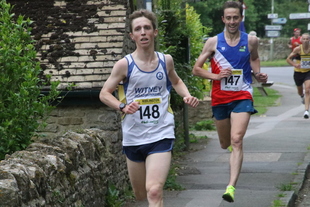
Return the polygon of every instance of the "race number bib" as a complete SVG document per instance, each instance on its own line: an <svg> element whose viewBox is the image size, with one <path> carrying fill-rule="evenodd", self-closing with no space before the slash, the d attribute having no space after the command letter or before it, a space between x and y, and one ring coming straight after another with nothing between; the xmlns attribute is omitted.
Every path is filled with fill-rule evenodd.
<svg viewBox="0 0 310 207"><path fill-rule="evenodd" d="M162 113L162 101L160 97L151 97L153 98L139 99L135 99L134 101L139 103L140 106L139 110L135 113L135 118L138 123L146 124L147 125L154 124L158 124L158 120Z"/></svg>
<svg viewBox="0 0 310 207"><path fill-rule="evenodd" d="M228 91L240 91L242 89L243 79L243 69L232 69L232 75L229 77L228 77L221 79L221 90Z"/></svg>
<svg viewBox="0 0 310 207"><path fill-rule="evenodd" d="M303 69L310 69L310 57L304 58L306 57L302 57L300 63L300 67Z"/></svg>

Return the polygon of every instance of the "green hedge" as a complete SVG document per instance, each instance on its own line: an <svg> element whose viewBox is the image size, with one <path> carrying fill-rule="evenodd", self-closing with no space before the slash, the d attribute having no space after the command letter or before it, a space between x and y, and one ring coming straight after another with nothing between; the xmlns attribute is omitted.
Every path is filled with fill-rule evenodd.
<svg viewBox="0 0 310 207"><path fill-rule="evenodd" d="M53 107L49 105L49 101L53 100L59 94L56 90L58 83L50 83L50 95L44 96L40 94L41 86L46 83L46 79L42 80L39 77L41 70L39 62L36 59L36 53L32 39L30 35L31 30L30 25L32 23L30 19L24 19L23 16L16 17L11 12L12 7L3 0L0 3L0 81L1 82L0 93L0 159L4 158L5 154L9 154L15 151L25 149L30 143L37 129L44 124L44 117Z"/></svg>

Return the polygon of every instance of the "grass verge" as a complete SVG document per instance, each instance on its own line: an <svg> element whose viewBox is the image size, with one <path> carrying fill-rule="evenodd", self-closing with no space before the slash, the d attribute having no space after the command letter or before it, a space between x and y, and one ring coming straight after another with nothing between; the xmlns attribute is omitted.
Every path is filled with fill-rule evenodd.
<svg viewBox="0 0 310 207"><path fill-rule="evenodd" d="M276 106L280 103L278 101L281 96L278 91L275 90L271 88L265 88L266 92L267 92L268 96L262 96L258 89L254 87L253 95L254 97L254 108L259 112L255 114L256 116L265 114L268 109L268 107L275 106Z"/></svg>
<svg viewBox="0 0 310 207"><path fill-rule="evenodd" d="M266 61L261 61L260 63L261 67L278 67L285 66L289 66L289 65L286 61L286 59L279 59L281 60Z"/></svg>

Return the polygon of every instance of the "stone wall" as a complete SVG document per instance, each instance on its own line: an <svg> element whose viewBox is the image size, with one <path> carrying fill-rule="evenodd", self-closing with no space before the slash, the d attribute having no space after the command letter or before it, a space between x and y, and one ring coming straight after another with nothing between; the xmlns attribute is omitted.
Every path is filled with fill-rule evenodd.
<svg viewBox="0 0 310 207"><path fill-rule="evenodd" d="M286 59L289 54L290 54L291 50L292 49L289 49L287 45L289 41L289 38L273 38L273 54L272 58L275 60L282 59ZM266 61L270 60L271 56L270 51L271 51L271 47L270 38L263 38L265 39L260 39L259 52L260 60L262 61Z"/></svg>
<svg viewBox="0 0 310 207"><path fill-rule="evenodd" d="M36 139L26 150L17 152L13 154L0 162L0 207L61 207L65 206L80 207L104 207L107 192L109 185L115 185L118 191L122 191L128 189L130 185L128 179L125 158L122 154L121 143L122 137L120 127L120 116L117 112L102 104L93 106L60 106L56 108L48 119L48 124L46 128L42 130L42 136ZM210 114L209 107L209 101L206 100L201 102L198 108L193 108L189 107L189 119L192 124L201 119L203 120ZM183 124L183 111L175 111L175 115L176 125L180 130L184 129Z"/></svg>
<svg viewBox="0 0 310 207"><path fill-rule="evenodd" d="M123 190L129 186L125 161L125 157L121 153L121 135L118 130L87 129L78 133L70 131L61 136L54 137L40 138L26 149L15 153L0 162L0 207L62 207L66 206L77 207L101 207L105 206L105 198L109 185L115 185L118 190Z"/></svg>
<svg viewBox="0 0 310 207"><path fill-rule="evenodd" d="M52 137L61 135L69 130L77 131L81 131L85 129L97 128L101 130L116 130L120 122L118 114L112 109L102 104L102 106L60 106L54 109L47 120L47 126L43 129L41 129L40 133L46 136ZM198 122L204 120L211 119L212 117L210 98L206 98L205 100L201 100L197 108L188 107L188 120L190 125L193 125ZM174 111L176 121L181 121L180 117L183 112L178 111Z"/></svg>
<svg viewBox="0 0 310 207"><path fill-rule="evenodd" d="M97 128L103 130L117 130L120 122L118 112L110 108L103 104L100 107L99 105L93 106L82 106L78 105L64 106L59 106L54 109L46 121L48 125L43 129L41 129L40 133L51 137L51 136L60 135L64 133L69 130L78 131L85 129Z"/></svg>
<svg viewBox="0 0 310 207"><path fill-rule="evenodd" d="M212 100L208 97L204 98L206 99L200 101L199 104L196 108L188 107L188 117L189 125L193 125L200 121L211 119L212 119L211 101Z"/></svg>

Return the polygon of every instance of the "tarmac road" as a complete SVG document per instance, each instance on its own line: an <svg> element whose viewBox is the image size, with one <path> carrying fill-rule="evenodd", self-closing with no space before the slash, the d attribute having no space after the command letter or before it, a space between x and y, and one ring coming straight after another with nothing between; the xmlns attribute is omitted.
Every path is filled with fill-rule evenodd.
<svg viewBox="0 0 310 207"><path fill-rule="evenodd" d="M274 202L279 202L286 207L293 207L296 199L296 194L302 187L306 171L309 165L310 155L308 148L310 145L310 120L303 119L304 106L301 101L296 92L296 87L291 83L278 82L278 76L284 74L279 72L274 68L267 71L270 80L276 80L272 88L279 91L282 95L278 106L270 107L264 116L252 116L248 129L244 139L244 160L240 176L236 187L235 200L234 204L223 201L221 197L225 190L229 177L229 152L220 148L216 132L192 132L198 135L205 135L209 137L208 141L191 146L198 149L186 155L180 163L180 175L176 180L187 189L173 192L165 191L164 207L275 207ZM125 207L147 207L147 202L131 204ZM266 68L262 68L263 73ZM274 69L274 74L270 71ZM287 81L293 81L288 78ZM292 80L292 72L290 76Z"/></svg>
<svg viewBox="0 0 310 207"><path fill-rule="evenodd" d="M295 86L295 84L293 78L293 72L294 74L293 67L291 66L288 66L284 67L265 67L261 68L261 72L266 73L268 74L269 80L273 81L277 84L283 85L294 86Z"/></svg>

